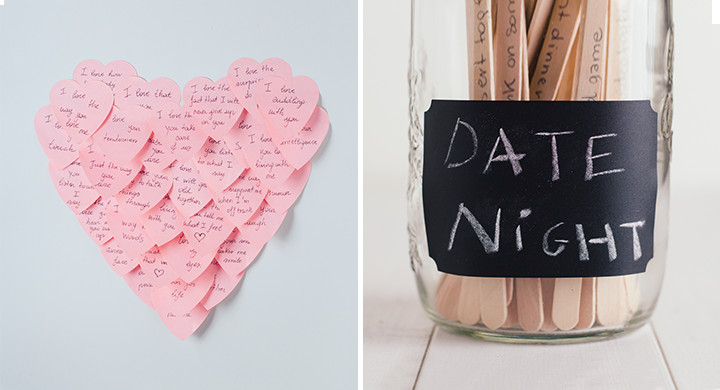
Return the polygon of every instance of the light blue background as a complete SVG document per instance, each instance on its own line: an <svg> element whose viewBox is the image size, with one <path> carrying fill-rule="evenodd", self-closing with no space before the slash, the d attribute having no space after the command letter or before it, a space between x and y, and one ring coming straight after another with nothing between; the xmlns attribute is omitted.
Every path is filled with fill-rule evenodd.
<svg viewBox="0 0 720 390"><path fill-rule="evenodd" d="M357 387L357 259L357 102L357 3L352 1L50 1L6 0L0 11L0 135L0 389L346 389ZM331 127L323 146L313 158L313 169L306 189L236 290L213 310L199 331L181 343L111 269L52 187L47 168L48 161L36 139L33 123L35 111L48 104L48 94L54 82L71 77L74 67L84 59L95 59L105 64L118 58L130 62L147 81L160 77L172 78L181 88L193 77L203 76L216 80L225 75L231 63L242 56L261 60L278 56L290 64L294 75L307 75L318 83L322 105L329 114Z"/></svg>

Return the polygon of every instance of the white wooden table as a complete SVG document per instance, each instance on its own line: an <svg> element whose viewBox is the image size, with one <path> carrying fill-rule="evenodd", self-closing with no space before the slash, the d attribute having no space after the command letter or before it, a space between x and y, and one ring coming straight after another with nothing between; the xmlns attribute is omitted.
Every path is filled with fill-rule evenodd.
<svg viewBox="0 0 720 390"><path fill-rule="evenodd" d="M664 285L656 312L648 325L625 336L609 340L575 345L514 345L483 341L451 334L435 326L422 310L409 264L406 227L405 177L366 177L364 183L364 228L363 381L365 389L628 389L720 389L720 252L717 247L720 240L720 191L711 189L673 189L671 194L670 237L668 260Z"/></svg>

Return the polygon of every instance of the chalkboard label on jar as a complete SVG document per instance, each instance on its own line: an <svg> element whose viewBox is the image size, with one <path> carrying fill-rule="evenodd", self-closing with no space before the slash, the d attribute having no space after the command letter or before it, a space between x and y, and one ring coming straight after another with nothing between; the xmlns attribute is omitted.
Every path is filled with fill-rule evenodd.
<svg viewBox="0 0 720 390"><path fill-rule="evenodd" d="M657 115L647 101L556 101L550 102L456 101L434 100L425 115L424 133L423 202L429 252L441 272L466 276L503 277L591 277L624 275L644 272L653 255L655 207L657 188Z"/></svg>

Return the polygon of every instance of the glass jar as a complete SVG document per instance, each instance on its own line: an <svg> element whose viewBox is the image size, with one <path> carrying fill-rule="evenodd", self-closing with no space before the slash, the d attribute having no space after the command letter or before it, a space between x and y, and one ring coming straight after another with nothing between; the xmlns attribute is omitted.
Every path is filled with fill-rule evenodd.
<svg viewBox="0 0 720 390"><path fill-rule="evenodd" d="M669 166L671 150L673 25L671 0L541 1L489 0L413 0L410 69L410 168L408 196L408 225L411 262L423 307L431 319L446 330L490 340L532 343L563 343L602 339L641 327L651 317L659 295L665 266L668 224ZM468 108L478 114L473 123L454 112L445 114L458 119L442 129L451 140L438 145L426 126L431 110L477 100L535 100L556 101L551 108L560 107L568 100L598 101L568 108L570 115L582 116L586 107L609 107L621 100L625 111L636 110L643 101L656 117L650 125L653 170L641 170L633 183L651 188L653 229L652 254L644 271L586 271L543 269L543 264L564 247L588 264L605 255L612 265L611 235L586 225L587 240L579 220L566 219L564 236L553 236L557 220L531 221L543 206L542 200L532 199L533 205L510 218L485 199L466 198L437 226L435 213L437 194L464 192L466 188L435 188L441 184L424 176L428 156L439 155L447 176L456 174L454 169L474 158L477 165L466 182L483 181L490 167L506 174L508 183L523 177L523 173L510 175L511 165L531 170L533 153L520 147L509 149L515 129L499 125L491 130L496 132L479 141L477 134L485 119L497 116L499 102ZM496 261L511 264L533 245L545 247L535 259L532 272L522 267L501 271L454 268L452 262L474 264L493 262L492 252L505 251L508 257ZM556 123L539 124L524 117L525 112L547 110L537 102L510 103L521 119L513 124L543 139L548 160L550 139L547 129ZM558 178L556 147L566 140L552 136L553 170L542 183L532 182L540 190L516 189L510 195L528 191L541 199ZM627 236L645 234L641 224L612 225L615 236L626 235L624 259L617 250L615 264L631 263ZM487 246L470 245L469 252L453 255L456 229ZM591 165L612 154L592 151L593 140L589 138L587 153L576 160ZM522 244L521 229L534 223L546 233ZM430 256L429 239L438 228L445 237L437 256ZM631 199L638 190L626 180L619 190ZM481 207L490 208L489 219L480 220L476 213ZM585 192L588 181L579 180L569 186ZM471 145L463 154L453 150L459 141ZM484 197L488 186L468 192ZM590 194L588 200L603 197L613 198L613 194ZM437 257L446 257L442 272L438 270ZM605 120L613 123L614 110L608 110ZM502 227L512 217L517 226ZM600 247L609 251L600 257ZM635 239L632 250L640 250ZM572 204L572 195L564 193Z"/></svg>

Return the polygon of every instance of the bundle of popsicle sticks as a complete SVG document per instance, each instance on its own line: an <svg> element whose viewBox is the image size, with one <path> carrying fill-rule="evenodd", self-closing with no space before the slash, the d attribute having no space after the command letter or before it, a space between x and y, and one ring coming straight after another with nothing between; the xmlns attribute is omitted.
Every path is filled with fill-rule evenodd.
<svg viewBox="0 0 720 390"><path fill-rule="evenodd" d="M466 0L467 16L470 98L477 100L618 100L621 96L620 70L621 56L629 54L620 37L619 23L627 9L625 0ZM437 288L435 306L438 313L447 319L469 325L482 324L491 329L519 327L528 332L587 329L595 325L610 326L622 324L639 308L640 293L637 275L590 278L499 278L467 277L443 274Z"/></svg>

